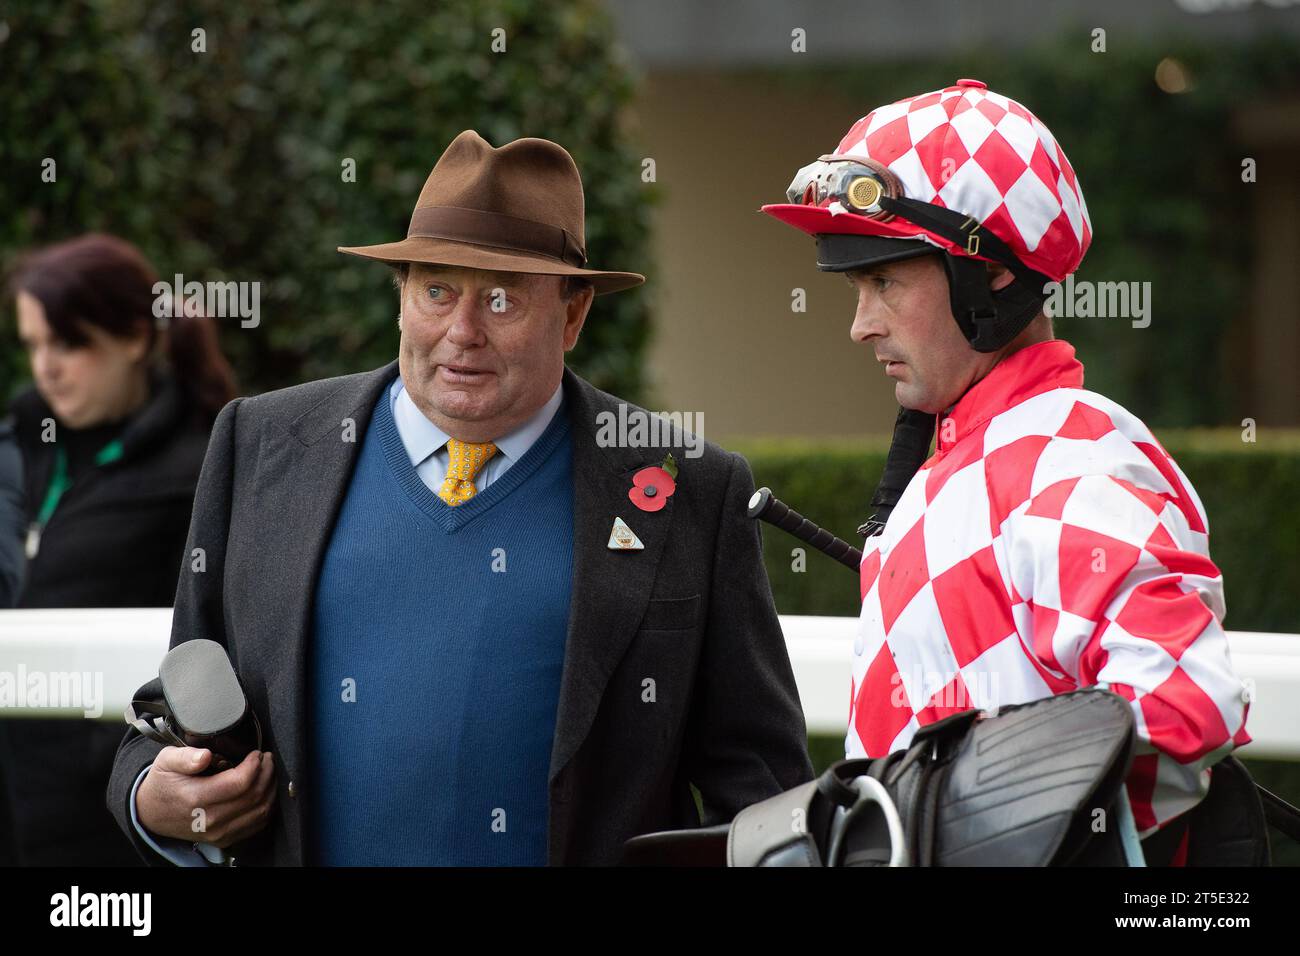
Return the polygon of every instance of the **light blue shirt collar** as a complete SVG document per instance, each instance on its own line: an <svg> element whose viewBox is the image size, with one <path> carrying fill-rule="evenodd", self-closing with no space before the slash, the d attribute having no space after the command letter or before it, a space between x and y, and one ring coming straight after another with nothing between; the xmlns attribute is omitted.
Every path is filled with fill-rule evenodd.
<svg viewBox="0 0 1300 956"><path fill-rule="evenodd" d="M389 394L394 419L404 446L413 467L417 467L428 458L442 449L450 437L422 413L410 397L399 374L390 387ZM501 455L513 462L519 460L544 432L561 404L563 387L561 382L548 400L533 416L508 434L492 440Z"/></svg>

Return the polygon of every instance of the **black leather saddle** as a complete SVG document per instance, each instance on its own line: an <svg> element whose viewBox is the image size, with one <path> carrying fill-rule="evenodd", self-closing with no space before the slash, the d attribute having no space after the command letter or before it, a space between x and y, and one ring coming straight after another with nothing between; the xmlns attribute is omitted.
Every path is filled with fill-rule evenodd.
<svg viewBox="0 0 1300 956"><path fill-rule="evenodd" d="M971 709L920 728L907 748L880 758L839 761L814 781L742 810L728 826L649 834L628 840L624 863L632 865L823 866L1041 866L1086 865L1091 862L1123 862L1123 852L1098 855L1097 845L1119 848L1127 805L1121 791L1133 757L1134 724L1129 702L1109 691L1092 688L1001 709L997 716L985 717Z"/></svg>

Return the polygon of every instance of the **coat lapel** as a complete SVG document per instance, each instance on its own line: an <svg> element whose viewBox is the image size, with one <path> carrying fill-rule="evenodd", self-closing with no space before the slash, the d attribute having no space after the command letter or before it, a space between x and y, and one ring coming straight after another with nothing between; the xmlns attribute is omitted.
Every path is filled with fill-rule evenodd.
<svg viewBox="0 0 1300 956"><path fill-rule="evenodd" d="M554 781L582 744L590 730L607 683L625 653L646 610L673 518L673 498L658 512L641 512L628 497L633 475L638 469L663 462L665 448L633 449L599 446L597 415L602 412L617 414L619 400L598 390L566 368L564 383L571 425L574 492L574 521L572 597L549 778ZM608 542L615 517L623 517L644 544L644 550L610 550Z"/></svg>
<svg viewBox="0 0 1300 956"><path fill-rule="evenodd" d="M259 514L267 516L267 525L258 532L264 573L274 582L258 614L270 639L260 650L264 654L267 702L271 725L279 731L275 744L290 780L305 772L306 685L307 645L319 571L380 393L397 373L397 360L379 369L349 378L323 400L293 420L285 430L272 429L264 442L253 490ZM345 418L355 423L351 441L344 439ZM300 831L298 851L304 850Z"/></svg>

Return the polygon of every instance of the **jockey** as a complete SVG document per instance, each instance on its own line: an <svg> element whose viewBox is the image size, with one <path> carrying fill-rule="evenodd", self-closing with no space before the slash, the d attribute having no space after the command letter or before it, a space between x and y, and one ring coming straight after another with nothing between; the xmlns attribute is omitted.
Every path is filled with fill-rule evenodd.
<svg viewBox="0 0 1300 956"><path fill-rule="evenodd" d="M1081 185L1048 128L1025 107L966 78L952 86L880 107L856 122L833 151L798 171L783 203L762 210L816 238L818 269L844 273L858 296L851 336L882 362L902 409L873 521L864 526L860 627L854 650L847 756L878 757L907 746L918 728L972 707L987 711L1094 685L1106 687L1131 703L1138 739L1126 790L1139 836L1173 835L1171 861L1178 862L1186 835L1168 827L1205 797L1213 764L1250 739L1245 730L1248 696L1231 663L1223 623L1223 576L1208 555L1208 517L1191 483L1141 420L1111 400L1084 388L1084 370L1071 345L1056 338L1044 306L1052 287L1077 269L1093 236Z"/></svg>

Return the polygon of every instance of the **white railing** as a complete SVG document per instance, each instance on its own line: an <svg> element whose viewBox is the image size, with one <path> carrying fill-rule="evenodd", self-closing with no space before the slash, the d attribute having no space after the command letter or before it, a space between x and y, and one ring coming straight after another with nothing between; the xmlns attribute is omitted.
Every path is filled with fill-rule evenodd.
<svg viewBox="0 0 1300 956"><path fill-rule="evenodd" d="M100 719L118 722L135 689L154 676L169 641L171 609L18 610L0 612L0 716L83 716L98 709ZM1300 759L1300 635L1229 631L1229 646L1236 671L1255 688L1248 726L1253 741L1243 755L1267 758ZM842 735L847 722L850 661L857 618L783 615L781 619L810 733ZM96 678L102 683L90 709L84 698L59 708L49 698L34 707L31 700L7 700L21 677L55 683L51 675L62 675L65 687L75 674L91 676L80 681L93 689Z"/></svg>

